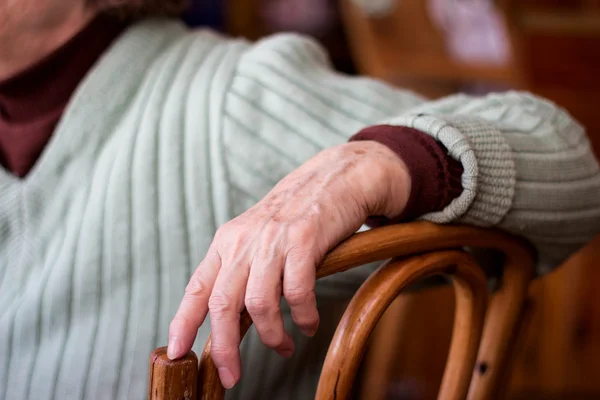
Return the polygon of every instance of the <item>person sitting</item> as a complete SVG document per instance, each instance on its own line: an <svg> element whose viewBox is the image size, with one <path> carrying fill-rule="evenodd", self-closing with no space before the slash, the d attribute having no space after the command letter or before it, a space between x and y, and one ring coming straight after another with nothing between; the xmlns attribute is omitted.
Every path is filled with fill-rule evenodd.
<svg viewBox="0 0 600 400"><path fill-rule="evenodd" d="M0 400L145 398L147 387L147 357L155 347L168 343L169 358L180 358L194 345L198 350L212 331L212 356L231 398L305 399L313 393L328 344L347 301L373 269L369 265L315 283L315 267L327 252L369 220L371 225L421 220L499 228L528 239L539 250L538 274L546 274L600 231L600 172L584 129L557 105L528 93L510 92L477 97L458 95L434 101L374 80L335 73L324 50L311 39L292 34L279 34L254 43L225 37L206 29L191 30L176 18L184 7L179 0L24 0L0 2L0 333ZM239 315L246 306L256 326L240 346Z"/></svg>

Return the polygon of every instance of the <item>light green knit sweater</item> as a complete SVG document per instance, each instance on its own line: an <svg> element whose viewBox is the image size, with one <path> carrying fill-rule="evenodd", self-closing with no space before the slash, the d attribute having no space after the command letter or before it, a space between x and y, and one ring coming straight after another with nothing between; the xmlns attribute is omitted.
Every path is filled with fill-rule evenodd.
<svg viewBox="0 0 600 400"><path fill-rule="evenodd" d="M157 21L141 22L123 34L80 85L52 139L32 173L21 181L0 170L0 400L47 399L144 399L146 394L147 360L152 349L167 342L168 327L190 275L206 251L218 226L255 203L282 177L323 148L339 144L365 126L385 122L413 126L439 139L464 166L463 194L443 211L424 218L442 223L455 221L486 226L496 225L531 239L541 252L540 273L546 271L593 236L600 226L600 174L583 129L558 107L528 94L510 93L478 98L459 96L433 102L371 80L344 77L331 71L325 54L314 42L292 35L277 36L253 45L223 38L207 31L189 31L177 22ZM313 389L320 362L344 302L369 271L367 267L325 281L318 288L323 326L312 342L295 333L298 354L286 362L264 349L253 332L243 345L244 376L241 388L247 398L306 398ZM199 331L196 349L201 348L208 334L207 324Z"/></svg>

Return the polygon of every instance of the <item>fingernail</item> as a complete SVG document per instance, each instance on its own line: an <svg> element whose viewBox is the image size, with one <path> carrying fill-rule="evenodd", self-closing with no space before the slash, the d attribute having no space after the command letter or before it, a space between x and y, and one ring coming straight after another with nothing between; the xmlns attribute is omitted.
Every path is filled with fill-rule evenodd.
<svg viewBox="0 0 600 400"><path fill-rule="evenodd" d="M301 329L301 330L305 336L312 337L316 334L316 328L312 328L308 329L308 328Z"/></svg>
<svg viewBox="0 0 600 400"><path fill-rule="evenodd" d="M278 353L283 357L286 358L290 358L293 354L293 349L285 349L287 350L282 350Z"/></svg>
<svg viewBox="0 0 600 400"><path fill-rule="evenodd" d="M167 354L168 358L172 360L178 358L180 355L182 349L182 345L180 340L176 338L171 338L169 341L168 345Z"/></svg>
<svg viewBox="0 0 600 400"><path fill-rule="evenodd" d="M221 382L226 389L231 389L235 384L235 380L232 374L229 369L224 367L219 367L218 370Z"/></svg>

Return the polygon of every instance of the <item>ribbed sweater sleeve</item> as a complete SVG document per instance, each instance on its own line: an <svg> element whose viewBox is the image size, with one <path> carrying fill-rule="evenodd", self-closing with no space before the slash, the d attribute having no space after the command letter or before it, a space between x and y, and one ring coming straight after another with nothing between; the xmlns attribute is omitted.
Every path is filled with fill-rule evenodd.
<svg viewBox="0 0 600 400"><path fill-rule="evenodd" d="M546 272L592 238L600 229L600 172L584 129L563 110L550 102L526 93L511 92L480 97L453 96L436 101L428 101L412 93L370 79L348 77L334 72L324 51L312 40L288 34L272 37L249 47L240 60L225 102L224 142L227 167L232 186L232 214L239 213L264 195L277 181L318 151L342 143L364 128L375 125L389 125L414 129L429 136L442 145L450 157L461 164L463 171L461 178L462 192L441 210L422 215L421 219L439 223L463 223L480 226L496 226L530 240L539 250L539 272Z"/></svg>

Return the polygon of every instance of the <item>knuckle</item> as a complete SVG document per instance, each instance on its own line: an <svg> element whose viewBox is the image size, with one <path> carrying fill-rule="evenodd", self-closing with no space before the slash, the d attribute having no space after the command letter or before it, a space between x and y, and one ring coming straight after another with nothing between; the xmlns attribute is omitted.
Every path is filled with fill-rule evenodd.
<svg viewBox="0 0 600 400"><path fill-rule="evenodd" d="M236 357L237 349L233 347L224 345L214 341L211 345L211 356L215 362L222 362L232 360Z"/></svg>
<svg viewBox="0 0 600 400"><path fill-rule="evenodd" d="M224 239L228 237L228 232L227 232L229 229L227 223L222 226L216 230L213 240L213 244L220 244Z"/></svg>
<svg viewBox="0 0 600 400"><path fill-rule="evenodd" d="M199 297L205 296L208 292L206 284L202 281L201 277L196 274L193 274L185 290L185 294L190 296Z"/></svg>
<svg viewBox="0 0 600 400"><path fill-rule="evenodd" d="M214 241L221 246L226 244L231 247L231 244L235 244L243 242L246 236L242 233L244 232L243 225L239 222L231 221L226 223L217 230L214 237Z"/></svg>
<svg viewBox="0 0 600 400"><path fill-rule="evenodd" d="M226 314L230 313L234 311L234 303L231 297L227 294L218 290L214 290L209 299L208 305L212 318L217 319L222 316Z"/></svg>
<svg viewBox="0 0 600 400"><path fill-rule="evenodd" d="M314 231L309 224L305 223L298 223L290 226L288 235L290 244L294 249L301 248L310 248L316 237Z"/></svg>
<svg viewBox="0 0 600 400"><path fill-rule="evenodd" d="M288 288L284 288L284 295L286 300L288 304L292 307L304 304L310 301L314 295L313 290L303 287L297 286L293 286Z"/></svg>
<svg viewBox="0 0 600 400"><path fill-rule="evenodd" d="M287 261L294 263L300 263L298 262L306 263L307 260L315 260L315 246L292 245L287 252Z"/></svg>
<svg viewBox="0 0 600 400"><path fill-rule="evenodd" d="M268 264L274 266L274 264L281 261L283 257L282 253L278 247L273 240L263 239L252 251L251 262L253 266L259 264Z"/></svg>
<svg viewBox="0 0 600 400"><path fill-rule="evenodd" d="M281 222L272 220L265 224L265 226L261 229L262 237L267 241L272 241L276 239L281 235L283 226Z"/></svg>
<svg viewBox="0 0 600 400"><path fill-rule="evenodd" d="M264 295L255 293L256 294L250 294L246 297L245 302L246 307L249 313L253 315L265 315L275 308L274 301L267 299Z"/></svg>
<svg viewBox="0 0 600 400"><path fill-rule="evenodd" d="M231 232L227 238L227 242L230 248L234 254L246 247L248 243L251 236L247 234L245 230L240 229L233 232Z"/></svg>

